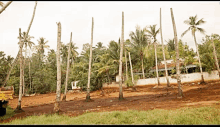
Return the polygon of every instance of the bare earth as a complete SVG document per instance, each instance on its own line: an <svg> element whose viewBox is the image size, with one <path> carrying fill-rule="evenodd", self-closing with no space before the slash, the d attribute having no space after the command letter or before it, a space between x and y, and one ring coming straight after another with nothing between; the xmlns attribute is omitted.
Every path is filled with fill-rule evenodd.
<svg viewBox="0 0 220 127"><path fill-rule="evenodd" d="M215 105L219 107L220 103L220 81L209 83L205 85L182 85L184 96L183 98L177 98L178 91L177 86L173 86L168 89L164 86L153 88L153 85L149 86L142 87L138 87L136 92L131 89L132 88L123 89L123 96L125 99L121 101L118 100L119 93L118 88L104 89L104 95L100 94L103 92L101 90L97 91L91 92L90 96L93 101L89 102L85 102L86 92L72 92L67 94L67 101L63 101L60 105L61 109L61 114L65 114L71 116L75 116L80 115L86 112L97 112L122 110L126 111L127 110L141 110L164 109L175 109L185 107L198 107L202 106ZM8 122L16 118L21 118L26 117L32 115L36 115L54 113L53 111L56 94L54 93L50 93L48 94L43 94L32 96L26 97L22 97L22 109L26 112L23 112L16 114L12 117L8 119L0 121L1 122ZM18 102L18 98L14 96L14 99L9 101L9 105L14 109L16 108Z"/></svg>

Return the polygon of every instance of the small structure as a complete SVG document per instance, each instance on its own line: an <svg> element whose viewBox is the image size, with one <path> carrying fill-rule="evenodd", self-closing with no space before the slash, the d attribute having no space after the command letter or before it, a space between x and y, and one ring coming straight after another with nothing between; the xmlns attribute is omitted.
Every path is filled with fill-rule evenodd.
<svg viewBox="0 0 220 127"><path fill-rule="evenodd" d="M73 81L72 83L71 81L72 90L80 90L81 88L77 86L77 83L80 81Z"/></svg>

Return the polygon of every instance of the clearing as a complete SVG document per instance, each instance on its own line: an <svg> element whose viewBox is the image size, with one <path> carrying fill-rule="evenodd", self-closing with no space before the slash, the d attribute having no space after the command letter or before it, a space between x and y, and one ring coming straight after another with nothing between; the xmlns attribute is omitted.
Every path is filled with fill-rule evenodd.
<svg viewBox="0 0 220 127"><path fill-rule="evenodd" d="M163 86L155 88L153 89L154 85L150 85L142 87L137 87L137 91L132 91L132 88L123 89L123 95L125 99L121 101L118 100L118 94L119 96L118 88L114 88L104 89L104 96L101 90L95 91L90 93L91 99L94 101L89 102L85 102L86 92L77 92L67 93L67 101L62 102L60 105L61 110L60 114L65 114L71 116L77 116L82 114L86 112L98 112L111 111L134 110L141 110L164 109L175 109L185 107L199 107L203 106L214 105L219 106L220 102L219 100L220 96L220 81L212 82L205 85L182 85L184 96L183 98L177 98L178 91L177 86L173 85L171 88L167 89ZM33 115L47 114L54 113L53 111L56 94L54 93L50 93L46 94L41 94L33 96L22 97L22 109L26 112L17 113L11 118L0 121L1 122L8 122L12 120L17 118L21 118ZM9 101L9 105L14 109L16 108L18 102L18 98L14 96L14 99ZM60 97L62 98L63 93Z"/></svg>

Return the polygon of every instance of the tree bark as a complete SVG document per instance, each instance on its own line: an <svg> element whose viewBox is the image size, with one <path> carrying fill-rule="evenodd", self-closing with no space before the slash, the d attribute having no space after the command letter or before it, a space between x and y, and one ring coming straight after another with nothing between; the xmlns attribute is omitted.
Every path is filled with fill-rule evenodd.
<svg viewBox="0 0 220 127"><path fill-rule="evenodd" d="M175 47L176 53L176 67L177 77L178 91L178 95L181 99L183 96L183 94L181 86L180 72L179 61L179 54L178 43L177 32L174 18L172 8L170 8L172 21L174 34Z"/></svg>
<svg viewBox="0 0 220 127"><path fill-rule="evenodd" d="M8 1L0 10L0 15L12 2L12 1Z"/></svg>
<svg viewBox="0 0 220 127"><path fill-rule="evenodd" d="M134 86L135 84L133 74L132 64L131 61L130 52L128 52L129 54L129 59L131 72L132 82Z"/></svg>
<svg viewBox="0 0 220 127"><path fill-rule="evenodd" d="M157 57L156 43L156 40L155 42L156 39L154 39L154 43L155 55L156 68L156 72L157 76L158 86L160 86L159 76L158 71Z"/></svg>
<svg viewBox="0 0 220 127"><path fill-rule="evenodd" d="M122 61L123 51L123 47L124 43L123 45L124 41L124 12L122 12L122 31L121 36L120 49L120 53L119 68L119 100L123 100L123 96L122 81Z"/></svg>
<svg viewBox="0 0 220 127"><path fill-rule="evenodd" d="M167 87L170 87L170 84L168 76L167 65L165 54L164 49L163 39L162 32L162 28L161 15L161 7L160 9L160 28L161 40L162 46L163 56L165 64L165 71L167 83Z"/></svg>
<svg viewBox="0 0 220 127"><path fill-rule="evenodd" d="M128 73L127 60L127 51L125 49L125 57L126 69L126 80L128 80Z"/></svg>
<svg viewBox="0 0 220 127"><path fill-rule="evenodd" d="M32 91L31 86L31 73L30 62L31 62L29 57L29 75L30 87L30 91Z"/></svg>
<svg viewBox="0 0 220 127"><path fill-rule="evenodd" d="M56 100L54 104L54 110L56 113L60 111L60 107L61 91L61 68L60 59L60 55L61 39L61 23L59 22L57 23L58 27L58 31L57 42L57 50L56 54L57 64L57 85L56 96Z"/></svg>
<svg viewBox="0 0 220 127"><path fill-rule="evenodd" d="M91 100L90 95L90 82L91 70L92 56L92 52L93 38L93 34L94 20L92 16L92 22L91 35L91 39L90 50L89 65L88 79L87 90L86 101L90 101Z"/></svg>
<svg viewBox="0 0 220 127"><path fill-rule="evenodd" d="M20 58L19 56L20 60L20 80L19 93L18 104L16 110L15 108L15 112L17 112L22 111L21 107L22 95L22 89L23 79L23 75L22 60L22 48L21 41L22 43L21 38L21 28L19 28L19 34L20 48Z"/></svg>
<svg viewBox="0 0 220 127"><path fill-rule="evenodd" d="M143 79L145 79L145 76L143 63L143 54L141 57L142 67L142 69Z"/></svg>
<svg viewBox="0 0 220 127"><path fill-rule="evenodd" d="M65 89L63 97L63 99L61 100L66 101L67 85L68 83L69 73L70 69L69 71L70 60L69 62L70 56L70 49L72 41L72 33L71 31L70 44L69 42L68 53L67 66L66 76Z"/></svg>
<svg viewBox="0 0 220 127"><path fill-rule="evenodd" d="M196 41L195 33L194 31L193 35L196 47L196 50L197 54L200 67L201 77L201 83L205 83L203 74L202 67L200 59L200 55L198 49L198 45Z"/></svg>
<svg viewBox="0 0 220 127"><path fill-rule="evenodd" d="M36 0L34 9L33 13L32 18L27 31L25 35L24 40L21 41L21 46L23 49L24 42L28 36L29 31L33 22L33 21L35 14L37 3L37 2ZM12 66L9 71L6 77L6 81L5 79L3 86L6 86L4 85L8 82L7 81L9 78L11 71L15 65L20 55L20 48L18 52L18 53L13 63L12 62Z"/></svg>
<svg viewBox="0 0 220 127"><path fill-rule="evenodd" d="M217 58L216 50L215 49L215 45L213 39L212 40L213 49L213 53L215 60L215 62L218 72L220 78L220 73L219 66Z"/></svg>

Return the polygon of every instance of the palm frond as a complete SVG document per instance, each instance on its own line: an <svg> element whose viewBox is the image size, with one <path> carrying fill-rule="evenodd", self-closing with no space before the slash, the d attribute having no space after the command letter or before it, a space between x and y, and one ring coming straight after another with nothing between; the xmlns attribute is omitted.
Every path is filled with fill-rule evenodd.
<svg viewBox="0 0 220 127"><path fill-rule="evenodd" d="M181 34L181 38L182 37L190 30L190 26L188 29Z"/></svg>

